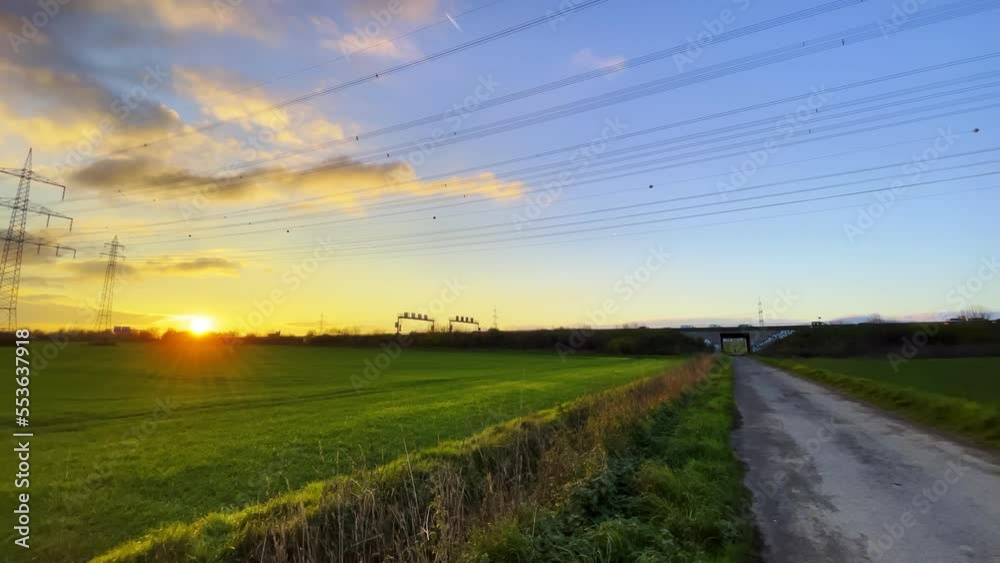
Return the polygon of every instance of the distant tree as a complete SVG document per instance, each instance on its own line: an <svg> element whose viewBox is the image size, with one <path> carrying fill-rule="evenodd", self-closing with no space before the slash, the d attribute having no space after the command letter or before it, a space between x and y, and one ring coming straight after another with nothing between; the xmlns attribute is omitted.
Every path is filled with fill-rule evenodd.
<svg viewBox="0 0 1000 563"><path fill-rule="evenodd" d="M884 320L882 316L878 313L874 313L869 316L867 322L871 324L883 324Z"/></svg>
<svg viewBox="0 0 1000 563"><path fill-rule="evenodd" d="M983 306L975 305L970 306L962 312L961 316L968 320L990 320L992 317L992 313Z"/></svg>

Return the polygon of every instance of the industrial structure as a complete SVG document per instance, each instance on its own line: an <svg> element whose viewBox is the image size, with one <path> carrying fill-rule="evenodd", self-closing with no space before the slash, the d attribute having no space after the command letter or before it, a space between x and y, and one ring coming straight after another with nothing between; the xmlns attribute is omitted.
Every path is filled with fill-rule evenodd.
<svg viewBox="0 0 1000 563"><path fill-rule="evenodd" d="M472 317L462 316L458 316L449 319L449 332L452 332L454 323L474 325L477 331L481 331L480 323Z"/></svg>
<svg viewBox="0 0 1000 563"><path fill-rule="evenodd" d="M117 236L109 243L105 243L106 252L102 253L102 256L107 256L108 260L106 268L105 279L100 303L100 307L97 318L97 331L107 331L112 329L112 313L115 281L117 269L117 261L126 258L120 253L125 247L119 243Z"/></svg>
<svg viewBox="0 0 1000 563"><path fill-rule="evenodd" d="M31 213L47 216L46 225L48 227L53 217L69 220L71 232L73 223L72 218L30 201L30 190L32 181L63 189L61 199L65 196L66 186L40 176L32 170L32 151L30 148L23 168L0 168L0 172L19 179L17 192L14 198L0 198L0 206L11 208L9 227L3 239L3 250L0 262L0 309L7 312L5 330L12 331L17 329L17 311L19 287L24 248L26 244L36 246L39 255L42 247L54 248L57 257L64 250L73 252L74 259L77 251L26 233L27 216Z"/></svg>
<svg viewBox="0 0 1000 563"><path fill-rule="evenodd" d="M430 323L430 331L434 333L435 327L435 320L426 314L405 312L407 313L401 313L397 315L397 319L395 325L396 333L399 334L402 332L402 320L410 320L419 322Z"/></svg>

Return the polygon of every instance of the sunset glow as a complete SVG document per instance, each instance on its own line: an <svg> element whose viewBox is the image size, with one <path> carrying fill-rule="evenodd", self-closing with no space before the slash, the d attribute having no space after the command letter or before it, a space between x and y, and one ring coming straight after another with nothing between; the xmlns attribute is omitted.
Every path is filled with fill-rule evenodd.
<svg viewBox="0 0 1000 563"><path fill-rule="evenodd" d="M193 334L198 335L204 334L212 330L214 323L212 319L207 317L196 316L191 318L189 325L189 329Z"/></svg>

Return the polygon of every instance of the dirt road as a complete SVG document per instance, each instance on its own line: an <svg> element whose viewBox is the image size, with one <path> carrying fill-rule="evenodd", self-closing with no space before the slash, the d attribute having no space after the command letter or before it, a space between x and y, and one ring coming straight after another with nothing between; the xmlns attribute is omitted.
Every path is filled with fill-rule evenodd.
<svg viewBox="0 0 1000 563"><path fill-rule="evenodd" d="M764 543L765 561L779 563L871 561L910 563L1000 563L1000 466L988 455L954 443L816 385L747 358L735 358L736 402L744 421L732 437L737 454L747 463L747 484L754 493L754 512Z"/></svg>

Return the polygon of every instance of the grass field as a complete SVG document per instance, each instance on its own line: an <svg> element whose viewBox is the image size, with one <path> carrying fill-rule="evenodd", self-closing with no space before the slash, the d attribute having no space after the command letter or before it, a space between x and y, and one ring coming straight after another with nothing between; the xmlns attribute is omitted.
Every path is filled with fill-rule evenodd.
<svg viewBox="0 0 1000 563"><path fill-rule="evenodd" d="M742 466L727 446L735 418L729 361L701 356L663 374L495 425L474 436L423 450L379 469L335 477L242 511L211 515L123 545L97 559L101 563L174 563L185 561L245 562L384 561L496 563L547 561L754 561L754 540L748 493L742 485Z"/></svg>
<svg viewBox="0 0 1000 563"><path fill-rule="evenodd" d="M963 436L988 448L1000 449L1000 357L984 357L979 358L931 359L915 359L900 365L896 371L887 359L862 358L842 359L809 358L805 359L763 359L771 364L838 389L856 397L924 424Z"/></svg>
<svg viewBox="0 0 1000 563"><path fill-rule="evenodd" d="M352 381L362 381L367 361L376 362L381 350L262 346L257 347L179 346L137 344L110 347L71 345L43 369L35 368L31 382L32 476L32 557L44 562L80 561L170 521L190 521L208 512L250 503L356 468L385 462L411 451L470 434L514 416L555 405L587 393L624 384L679 364L681 360L569 356L564 364L556 354L405 351L358 391ZM4 479L0 493L8 505L14 497L13 481ZM13 378L6 378L7 394L13 396Z"/></svg>
<svg viewBox="0 0 1000 563"><path fill-rule="evenodd" d="M915 359L898 366L898 371L894 371L889 361L885 359L863 358L840 359L814 358L799 360L803 364L832 372L873 380L926 392L987 404L1000 405L1000 357L980 358L930 359Z"/></svg>

